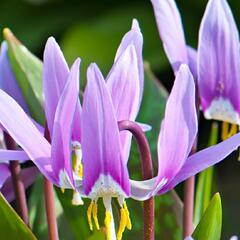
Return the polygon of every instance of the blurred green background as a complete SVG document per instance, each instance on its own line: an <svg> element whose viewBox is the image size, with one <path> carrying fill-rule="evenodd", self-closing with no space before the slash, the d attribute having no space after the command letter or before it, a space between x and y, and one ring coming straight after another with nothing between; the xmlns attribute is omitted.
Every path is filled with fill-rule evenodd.
<svg viewBox="0 0 240 240"><path fill-rule="evenodd" d="M19 40L41 59L45 43L49 36L54 36L60 44L69 64L71 64L76 57L81 57L82 61L81 74L81 81L83 85L85 81L85 71L90 62L96 62L104 73L107 74L113 62L115 53L123 35L130 29L132 19L136 18L139 22L144 38L144 50L143 55L145 60L149 62L153 71L161 81L166 88L170 90L174 79L172 71L164 53L158 34L152 8L150 2L146 0L118 1L102 0L84 1L70 0L66 1L62 0L0 0L0 29L6 27L10 28ZM237 161L238 153L234 153L232 156L219 165L215 174L215 186L214 190L220 191L222 197L223 207L223 228L222 239L228 239L232 234L240 235L240 203L240 192L239 188L240 176L240 163ZM185 29L187 43L197 48L198 30L199 26L207 1L203 0L194 1L192 0L179 0L177 1ZM174 219L173 210L168 209L172 201L168 194L158 201L156 214L158 218L156 233L164 239L181 239L181 230L172 231L178 225ZM212 122L204 120L200 115L200 132L199 149L207 145L211 123ZM240 23L239 0L228 0L234 14L237 23ZM124 235L132 238L141 235L142 224L136 221L132 235ZM139 205L135 205L135 202L131 202L129 207L133 207L137 218L140 210ZM182 196L182 189L181 186L177 188L178 193ZM158 111L150 114L159 115ZM66 220L62 220L64 224L68 224ZM134 170L131 175L136 176ZM148 90L151 95L151 87ZM67 239L72 239L69 235ZM144 119L144 115L140 118ZM79 229L79 237L81 232Z"/></svg>

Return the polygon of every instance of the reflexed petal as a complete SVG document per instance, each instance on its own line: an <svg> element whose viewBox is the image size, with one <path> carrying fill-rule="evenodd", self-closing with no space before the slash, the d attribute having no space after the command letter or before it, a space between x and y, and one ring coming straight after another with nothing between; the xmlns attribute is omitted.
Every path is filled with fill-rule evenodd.
<svg viewBox="0 0 240 240"><path fill-rule="evenodd" d="M130 44L134 45L137 56L137 60L139 79L140 93L139 96L139 106L137 107L140 107L141 102L143 93L144 81L144 77L143 60L142 55L143 41L143 37L141 31L139 27L138 21L135 19L134 18L132 22L132 26L131 30L127 33L125 35L122 40L120 45L119 45L115 58L115 63L118 59Z"/></svg>
<svg viewBox="0 0 240 240"><path fill-rule="evenodd" d="M10 171L7 164L5 164L1 163L0 166L0 189L1 189L4 183L10 175Z"/></svg>
<svg viewBox="0 0 240 240"><path fill-rule="evenodd" d="M80 59L77 59L73 65L70 71L69 77L59 101L56 112L52 137L52 160L53 170L59 178L61 171L66 173L68 176L72 185L74 186L73 176L72 171L71 154L72 148L71 143L72 129L73 119L77 105L79 89L79 69Z"/></svg>
<svg viewBox="0 0 240 240"><path fill-rule="evenodd" d="M144 201L155 195L156 195L156 193L164 187L168 180L163 178L162 180L158 181L158 183L156 186L157 177L155 177L153 178L148 180L140 181L130 180L131 190L131 198L132 198L139 201Z"/></svg>
<svg viewBox="0 0 240 240"><path fill-rule="evenodd" d="M29 157L46 177L52 177L50 155L51 157L51 147L48 142L37 129L34 125L31 120L16 102L16 101L4 92L5 91L0 90L0 122L7 131L15 141L19 144Z"/></svg>
<svg viewBox="0 0 240 240"><path fill-rule="evenodd" d="M198 152L188 157L185 163L182 168L171 182L164 188L162 193L163 193L173 188L179 183L198 173L215 164L221 161L226 157L232 152L237 149L240 144L240 133L239 133L218 144L205 149Z"/></svg>
<svg viewBox="0 0 240 240"><path fill-rule="evenodd" d="M202 107L205 112L209 107L213 99L220 97L224 100L229 100L236 111L240 112L240 103L239 99L240 91L240 76L239 71L240 67L239 38L236 25L230 9L226 1L224 0L210 0L208 4L201 23L199 35L198 58L198 82Z"/></svg>
<svg viewBox="0 0 240 240"><path fill-rule="evenodd" d="M16 100L20 106L24 109L25 112L28 112L27 104L26 103L19 87L16 79L12 71L10 63L8 57L7 47L7 43L5 42L3 42L1 46L0 61L0 88L3 90Z"/></svg>
<svg viewBox="0 0 240 240"><path fill-rule="evenodd" d="M62 52L59 46L53 37L50 37L47 42L45 48L44 52L43 65L43 88L45 103L45 109L46 117L50 134L52 135L54 119L57 106L58 102L66 83L68 77L69 71L68 66L66 62Z"/></svg>
<svg viewBox="0 0 240 240"><path fill-rule="evenodd" d="M180 170L186 159L190 151L197 133L197 119L195 103L195 87L193 78L187 66L188 65L182 65L179 71L176 76L175 82L168 100L166 106L164 122L161 127L158 143L158 180L157 182L166 177L169 181Z"/></svg>
<svg viewBox="0 0 240 240"><path fill-rule="evenodd" d="M25 189L26 189L33 184L37 177L39 173L38 169L35 167L28 167L30 168L25 168L21 170L21 178L23 182ZM9 202L13 201L15 197L14 194L12 183L12 179L10 178L9 177L3 186L1 190L2 193L7 200Z"/></svg>
<svg viewBox="0 0 240 240"><path fill-rule="evenodd" d="M163 44L165 51L170 62L175 72L177 71L181 63L188 63L188 60L186 47L184 34L180 15L174 0L151 0L153 7L157 23L158 28Z"/></svg>
<svg viewBox="0 0 240 240"><path fill-rule="evenodd" d="M28 160L29 160L29 156L23 151L19 150L12 150L0 149L0 162L5 162L11 160L18 160L20 162L24 162Z"/></svg>
<svg viewBox="0 0 240 240"><path fill-rule="evenodd" d="M135 49L133 45L130 45L122 54L114 64L108 76L107 81L107 86L111 95L114 108L116 113L117 121L124 120L130 120L134 121L138 112L139 94L139 78L137 62L137 57ZM125 131L120 134L122 146L124 161L127 162L129 154L131 141L131 134Z"/></svg>
<svg viewBox="0 0 240 240"><path fill-rule="evenodd" d="M82 115L82 142L83 164L83 185L86 195L90 194L91 190L95 190L94 187L96 183L102 184L107 187L111 187L113 182L122 190L128 195L129 193L129 179L127 169L122 159L120 137L115 112L110 95L105 82L99 70L95 64L92 64L88 69L87 75L88 81L87 86L85 90L84 97ZM104 180L111 180L111 183L106 181Z"/></svg>

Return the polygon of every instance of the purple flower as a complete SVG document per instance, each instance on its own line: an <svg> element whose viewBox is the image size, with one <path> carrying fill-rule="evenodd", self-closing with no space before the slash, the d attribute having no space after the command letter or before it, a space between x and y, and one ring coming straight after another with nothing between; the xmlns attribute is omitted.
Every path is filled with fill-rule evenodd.
<svg viewBox="0 0 240 240"><path fill-rule="evenodd" d="M120 133L118 129L116 113L111 95L107 85L101 73L96 65L92 64L89 68L87 73L88 79L87 85L84 95L82 115L82 135L83 167L83 185L79 187L79 192L84 196L92 200L88 210L88 218L91 230L93 228L92 219L92 215L96 226L99 229L99 224L97 218L97 202L99 198L103 198L103 202L106 209L105 223L108 239L115 235L111 204L111 199L116 197L119 203L120 213L124 212L120 220L120 228L117 235L117 239L121 239L122 233L125 227L131 228L129 213L126 206L125 199L130 197L137 200L145 200L155 195L161 194L171 189L180 182L191 176L220 161L240 145L240 133L231 138L215 146L208 148L188 157L197 133L197 117L195 105L195 86L193 78L187 66L183 64L176 75L176 79L171 93L166 106L165 118L161 126L158 143L158 155L159 167L158 174L155 178L144 181L137 181L129 179L129 175L126 162L121 150L121 142ZM134 61L130 59L136 58L136 52L131 44L127 50L129 56L128 61ZM130 62L126 62L127 67Z"/></svg>
<svg viewBox="0 0 240 240"><path fill-rule="evenodd" d="M240 88L240 68L239 37L236 25L233 16L226 0L210 0L207 5L201 24L199 34L198 57L198 77L199 91L201 100L201 104L205 117L209 119L214 119L235 124L240 124L240 120L239 116L240 112L240 105L238 88Z"/></svg>
<svg viewBox="0 0 240 240"><path fill-rule="evenodd" d="M240 125L240 104L238 96L238 92L240 81L240 76L239 71L240 67L239 38L236 25L230 9L226 0L209 0L207 7L202 20L199 32L198 52L191 48L186 46L180 15L174 0L151 0L153 5L154 10L158 27L165 51L170 61L175 72L177 71L181 63L187 63L198 85L199 95L201 101L201 105L204 115L207 119L213 119L223 121L222 138L225 139L237 132L237 128L234 124L229 131L228 123L236 124Z"/></svg>
<svg viewBox="0 0 240 240"><path fill-rule="evenodd" d="M78 99L79 81L79 67L80 61L78 58L73 65L69 73L68 78L58 102L56 110L52 132L52 145L47 141L39 130L15 100L2 90L0 90L0 96L1 100L0 107L1 116L0 123L25 152L27 155L27 159L30 158L47 178L57 185L66 188L73 188L75 184L73 176L70 158L71 159L70 141L71 137L71 129ZM6 156L10 153L4 152L6 150L0 150L0 160L13 159L19 160L20 156ZM16 123L15 118L19 119L17 125Z"/></svg>
<svg viewBox="0 0 240 240"><path fill-rule="evenodd" d="M16 100L21 106L24 110L25 112L29 112L28 111L27 105L25 101L18 85L15 77L12 71L10 63L8 57L8 53L7 44L8 43L4 42L1 44L0 59L0 89L4 90L6 92ZM1 189L6 180L10 177L10 171L8 167L8 163L10 159L18 159L20 162L28 159L27 155L22 151L17 151L19 150L13 151L11 149L11 151L3 149L4 147L3 137L2 126L0 126L0 148L2 152L2 159L0 159L5 161L5 163L0 163L0 189Z"/></svg>
<svg viewBox="0 0 240 240"><path fill-rule="evenodd" d="M43 80L44 103L47 121L51 139L51 146L34 125L29 122L29 118L12 98L2 91L0 94L3 100L0 110L3 113L0 122L27 154L34 162L44 175L57 185L64 188L74 188L77 183L81 182L82 178L81 127L81 105L78 97L79 81L79 59L74 63L69 73L69 70L63 55L59 47L53 38L49 38L46 45L44 53ZM143 86L143 67L141 55L142 47L142 36L136 21L134 19L132 28L123 38L116 55L114 64L106 79L109 91L110 91L118 120L128 119L135 120L141 101ZM123 133L121 137L123 155L127 156L129 153L131 135ZM135 55L134 62L129 61L129 66L126 68L124 64L128 61L129 55L129 45L131 45ZM14 115L18 116L19 122L18 127L10 118ZM72 172L72 157L73 156L74 166ZM3 152L1 152L0 156L4 157Z"/></svg>
<svg viewBox="0 0 240 240"><path fill-rule="evenodd" d="M161 40L162 40L164 49L169 60L175 73L177 72L181 64L187 64L189 67L195 80L197 77L197 54L196 50L186 45L186 43L182 23L181 18L175 2L174 0L163 0L165 1L157 0L151 0L153 7Z"/></svg>

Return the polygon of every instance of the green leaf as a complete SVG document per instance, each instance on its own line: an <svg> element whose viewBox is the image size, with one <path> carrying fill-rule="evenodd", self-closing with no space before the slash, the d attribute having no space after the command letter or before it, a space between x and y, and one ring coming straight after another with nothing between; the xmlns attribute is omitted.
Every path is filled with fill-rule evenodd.
<svg viewBox="0 0 240 240"><path fill-rule="evenodd" d="M194 232L193 235L194 240L220 240L221 235L222 221L222 212L221 199L219 193L216 193L209 204Z"/></svg>
<svg viewBox="0 0 240 240"><path fill-rule="evenodd" d="M200 219L208 205L211 198L212 190L213 179L213 175L214 167L210 167L204 171L199 174L198 179L196 190L196 196L194 214L194 222L196 226L200 220ZM218 137L218 125L215 121L212 125L211 134L210 132L209 144L207 145L211 146L217 143Z"/></svg>
<svg viewBox="0 0 240 240"><path fill-rule="evenodd" d="M29 240L36 240L36 238L30 230L24 223L21 219L8 203L4 198L2 194L0 192L0 233L1 239L8 239Z"/></svg>
<svg viewBox="0 0 240 240"><path fill-rule="evenodd" d="M23 45L16 39L9 29L4 29L3 33L4 37L8 44L8 52L11 65L16 78L23 95L26 102L31 115L35 120L43 125L44 123L44 115L43 110L41 105L42 101L42 62L35 56Z"/></svg>

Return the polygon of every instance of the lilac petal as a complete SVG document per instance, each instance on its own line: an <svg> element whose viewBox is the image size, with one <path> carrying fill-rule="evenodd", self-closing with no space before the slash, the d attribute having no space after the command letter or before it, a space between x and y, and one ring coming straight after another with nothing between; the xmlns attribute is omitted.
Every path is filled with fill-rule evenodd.
<svg viewBox="0 0 240 240"><path fill-rule="evenodd" d="M31 117L31 120L35 126L38 130L40 132L41 132L42 135L44 135L45 128L33 119Z"/></svg>
<svg viewBox="0 0 240 240"><path fill-rule="evenodd" d="M181 169L172 181L160 192L161 194L173 188L179 183L198 173L211 166L221 161L225 158L232 152L238 148L240 144L240 133L239 133L218 144L205 149L194 154L187 158L186 162L185 163Z"/></svg>
<svg viewBox="0 0 240 240"><path fill-rule="evenodd" d="M111 95L114 108L115 108L116 116L118 121L125 120L130 120L134 121L136 117L138 112L139 94L139 79L137 61L137 57L135 49L133 45L129 45L126 49L114 64L107 78L107 86ZM127 163L129 154L131 141L131 134L125 131L120 134L124 159Z"/></svg>
<svg viewBox="0 0 240 240"><path fill-rule="evenodd" d="M187 46L188 63L188 65L193 76L194 80L197 80L197 53L196 49L193 48L189 46Z"/></svg>
<svg viewBox="0 0 240 240"><path fill-rule="evenodd" d="M151 0L153 7L158 28L163 45L168 58L175 72L177 71L181 63L188 63L187 53L183 28L180 15L174 0Z"/></svg>
<svg viewBox="0 0 240 240"><path fill-rule="evenodd" d="M29 157L36 165L44 175L48 177L52 177L51 164L50 155L51 157L51 147L47 140L41 134L34 125L31 120L21 108L14 99L7 95L4 91L0 90L0 122L7 131L16 142L18 144L19 144Z"/></svg>
<svg viewBox="0 0 240 240"><path fill-rule="evenodd" d="M56 111L53 129L52 140L52 162L53 170L59 178L62 170L68 175L71 185L74 186L74 183L72 171L71 154L72 148L71 144L72 128L73 120L77 104L78 99L79 87L79 71L80 59L77 59L74 63L70 71L69 77L59 101Z"/></svg>
<svg viewBox="0 0 240 240"><path fill-rule="evenodd" d="M51 135L52 135L54 119L57 106L58 102L66 83L69 73L69 69L62 52L59 46L53 37L50 37L47 42L45 47L43 61L43 88L45 103L45 112L49 130Z"/></svg>
<svg viewBox="0 0 240 240"><path fill-rule="evenodd" d="M21 178L23 182L25 189L26 189L33 184L37 177L39 173L38 169L35 167L28 167L30 168L25 168L21 170ZM2 193L7 200L9 202L13 201L15 197L12 184L12 179L9 177L3 186L1 190Z"/></svg>
<svg viewBox="0 0 240 240"><path fill-rule="evenodd" d="M23 151L19 150L12 150L0 149L0 162L5 162L11 160L18 160L20 162L24 162L28 160L29 160L29 156Z"/></svg>
<svg viewBox="0 0 240 240"><path fill-rule="evenodd" d="M198 82L201 100L201 104L204 111L208 108L214 98L218 98L221 97L230 101L236 111L240 112L240 103L239 99L240 91L240 78L239 69L240 69L239 38L237 28L233 16L229 7L225 0L210 0L208 4L201 23L199 35L198 58Z"/></svg>
<svg viewBox="0 0 240 240"><path fill-rule="evenodd" d="M144 77L143 60L142 55L143 41L143 37L137 20L135 19L133 19L132 23L132 27L130 31L126 33L121 42L118 48L115 58L115 63L130 44L134 45L137 56L137 61L139 78L139 82L140 90L138 108L140 108L143 92L144 82Z"/></svg>
<svg viewBox="0 0 240 240"><path fill-rule="evenodd" d="M159 165L157 183L164 178L168 179L168 180L172 179L175 175L181 168L185 161L190 151L197 133L197 117L195 103L195 87L193 78L191 74L187 65L181 65L180 69L177 74L172 90L166 105L164 123L162 123L158 141L158 167Z"/></svg>
<svg viewBox="0 0 240 240"><path fill-rule="evenodd" d="M1 189L4 183L10 175L10 171L7 164L5 164L1 163L0 166L0 189Z"/></svg>
<svg viewBox="0 0 240 240"><path fill-rule="evenodd" d="M109 91L98 67L93 63L88 69L87 73L88 81L84 94L83 108L82 113L82 142L83 164L83 186L86 194L88 195L94 188L95 182L103 180L103 185L111 189L114 180L115 186L118 185L128 196L129 192L129 178L127 168L122 159L120 137L114 109ZM112 183L104 181L108 179L112 179Z"/></svg>
<svg viewBox="0 0 240 240"><path fill-rule="evenodd" d="M59 46L53 37L50 37L47 42L44 53L43 76L43 88L45 99L45 111L49 129L51 136L52 134L55 114L58 103L63 91L67 81L69 73L69 69L62 52ZM73 140L76 140L80 142L80 122L81 108L80 101L78 100L73 126ZM79 82L79 75L78 80Z"/></svg>
<svg viewBox="0 0 240 240"><path fill-rule="evenodd" d="M0 88L3 90L16 100L24 110L26 112L28 112L28 108L23 96L19 87L16 79L12 71L12 70L8 57L7 47L7 43L4 41L1 46L0 61Z"/></svg>

